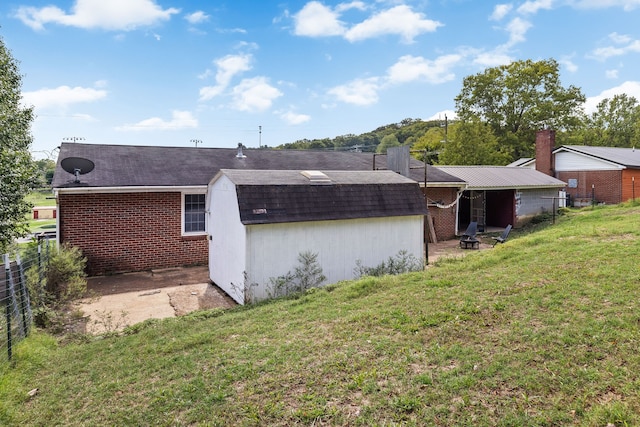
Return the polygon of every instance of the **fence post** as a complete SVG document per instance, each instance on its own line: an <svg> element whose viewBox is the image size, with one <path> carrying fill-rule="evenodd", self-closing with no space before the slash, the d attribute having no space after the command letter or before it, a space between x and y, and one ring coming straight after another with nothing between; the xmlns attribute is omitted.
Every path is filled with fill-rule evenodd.
<svg viewBox="0 0 640 427"><path fill-rule="evenodd" d="M10 277L11 273L10 268L9 255L4 253L4 257L6 280L6 316L7 338L7 344L8 360L10 361L12 358L12 347L11 324L11 298Z"/></svg>
<svg viewBox="0 0 640 427"><path fill-rule="evenodd" d="M19 303L22 319L22 329L24 337L28 336L29 328L29 323L27 317L27 309L30 304L28 296L28 292L26 286L26 282L20 257L19 253L16 253L16 262L18 271L17 286L17 293L20 303Z"/></svg>

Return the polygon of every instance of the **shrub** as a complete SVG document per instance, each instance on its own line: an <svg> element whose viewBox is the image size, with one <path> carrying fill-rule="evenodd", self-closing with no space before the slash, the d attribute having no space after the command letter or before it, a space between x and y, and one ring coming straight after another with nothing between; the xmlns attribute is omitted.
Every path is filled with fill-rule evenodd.
<svg viewBox="0 0 640 427"><path fill-rule="evenodd" d="M82 255L80 249L63 244L57 251L53 251L42 273L36 264L26 272L26 280L30 295L36 326L50 328L55 332L60 330L61 325L64 321L66 309L69 302L82 296L86 293L87 287L86 275L84 271L86 266L86 259Z"/></svg>
<svg viewBox="0 0 640 427"><path fill-rule="evenodd" d="M299 266L295 268L293 273L290 271L283 275L274 278L270 278L270 284L268 288L268 293L270 298L276 298L294 294L301 293L309 289L319 287L326 279L317 260L318 254L310 251L305 251L298 255Z"/></svg>
<svg viewBox="0 0 640 427"><path fill-rule="evenodd" d="M424 267L422 262L412 254L410 254L405 250L401 250L394 256L389 257L388 259L373 267L364 266L360 260L357 261L354 269L354 273L357 278L364 276L372 276L395 275L410 272L423 270Z"/></svg>

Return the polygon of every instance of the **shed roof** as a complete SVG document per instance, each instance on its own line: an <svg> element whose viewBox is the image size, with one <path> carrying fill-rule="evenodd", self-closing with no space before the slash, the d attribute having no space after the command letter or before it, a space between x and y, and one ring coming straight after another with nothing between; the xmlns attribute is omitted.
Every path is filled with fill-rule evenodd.
<svg viewBox="0 0 640 427"><path fill-rule="evenodd" d="M222 170L212 181L212 186L224 175L235 184L241 220L244 225L348 219L400 216L425 215L427 211L426 202L417 182L390 171L322 171L331 183L315 184L300 171L241 170Z"/></svg>
<svg viewBox="0 0 640 427"><path fill-rule="evenodd" d="M70 157L77 157L91 160L95 165L94 170L80 177L82 187L103 187L206 186L220 169L244 169L301 170L307 169L328 170L373 170L374 153L298 150L244 149L242 158L237 157L238 151L234 148L174 147L62 143L52 184L53 188L61 188L79 186L73 183L74 177L61 168L61 160ZM458 178L446 174L429 165L428 170L428 182L459 182ZM411 178L419 182L424 181L424 163L411 158ZM377 169L386 169L386 156L376 156L375 163Z"/></svg>
<svg viewBox="0 0 640 427"><path fill-rule="evenodd" d="M459 177L468 183L467 189L471 190L478 189L516 189L539 188L562 187L566 186L566 183L533 169L504 166L438 166L441 170L449 174Z"/></svg>

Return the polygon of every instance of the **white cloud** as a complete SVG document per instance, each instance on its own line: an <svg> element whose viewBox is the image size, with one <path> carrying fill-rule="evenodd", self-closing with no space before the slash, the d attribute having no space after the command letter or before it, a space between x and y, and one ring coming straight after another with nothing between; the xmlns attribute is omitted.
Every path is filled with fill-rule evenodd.
<svg viewBox="0 0 640 427"><path fill-rule="evenodd" d="M617 34L615 32L607 36L615 45L595 49L589 56L590 57L602 61L615 56L621 56L630 53L640 53L640 40L633 40L630 36Z"/></svg>
<svg viewBox="0 0 640 427"><path fill-rule="evenodd" d="M554 0L530 0L532 1L527 1L518 7L517 11L522 14L534 14L541 10L550 10L553 6Z"/></svg>
<svg viewBox="0 0 640 427"><path fill-rule="evenodd" d="M367 6L363 2L357 1L339 4L333 9L317 1L311 1L306 4L297 14L293 15L294 25L294 34L301 36L315 37L344 36L348 41L353 42L389 34L400 35L405 43L412 43L414 38L422 33L434 31L443 24L437 21L426 19L422 13L414 12L408 5L400 5L379 12L359 23L355 24L349 28L348 24L340 20L341 14L349 9L367 10Z"/></svg>
<svg viewBox="0 0 640 427"><path fill-rule="evenodd" d="M529 22L520 18L515 18L511 21L510 21L506 28L509 34L509 41L507 42L507 46L512 46L525 40L525 35L527 31L531 28L532 24Z"/></svg>
<svg viewBox="0 0 640 427"><path fill-rule="evenodd" d="M185 18L190 24L195 25L208 21L210 16L205 13L206 12L201 11L197 11L197 12L192 13L185 16Z"/></svg>
<svg viewBox="0 0 640 427"><path fill-rule="evenodd" d="M123 131L139 131L176 130L197 128L198 124L197 119L193 117L192 113L188 111L183 111L173 110L171 119L167 121L158 117L154 117L140 121L138 123L121 126L116 128L116 130Z"/></svg>
<svg viewBox="0 0 640 427"><path fill-rule="evenodd" d="M309 115L296 113L292 111L288 111L284 112L280 112L279 115L282 120L291 125L297 125L305 123L311 120L311 118Z"/></svg>
<svg viewBox="0 0 640 427"><path fill-rule="evenodd" d="M514 59L500 47L492 51L477 53L474 59L473 63L483 68L494 67L511 63Z"/></svg>
<svg viewBox="0 0 640 427"><path fill-rule="evenodd" d="M411 43L416 36L426 32L432 32L444 24L437 21L426 19L422 13L413 12L410 7L404 5L400 5L378 13L368 19L356 25L347 31L345 35L346 39L352 42L362 40L387 34L396 34L401 36L406 43Z"/></svg>
<svg viewBox="0 0 640 427"><path fill-rule="evenodd" d="M444 121L446 115L447 120L453 120L457 119L457 115L455 111L451 110L444 110L436 113L430 117L429 117L425 120L429 121L436 120L440 120Z"/></svg>
<svg viewBox="0 0 640 427"><path fill-rule="evenodd" d="M235 76L251 69L251 63L253 58L251 54L241 54L237 55L228 55L213 61L217 68L216 77L216 86L207 86L200 89L200 101L207 101L219 95L227 88L234 76ZM203 78L210 74L210 70L208 70L200 77Z"/></svg>
<svg viewBox="0 0 640 427"><path fill-rule="evenodd" d="M336 7L336 11L339 12L345 12L352 9L357 9L363 11L367 9L367 5L364 2L360 1L353 1L349 3L342 3L337 5Z"/></svg>
<svg viewBox="0 0 640 427"><path fill-rule="evenodd" d="M111 30L129 31L142 26L150 26L170 19L172 14L177 14L180 10L175 8L163 9L152 0L76 0L72 8L72 13L67 13L63 10L55 6L49 6L41 8L23 6L18 9L16 16L26 25L35 30L44 30L44 25L50 23L87 29L96 28Z"/></svg>
<svg viewBox="0 0 640 427"><path fill-rule="evenodd" d="M630 11L640 7L640 0L573 0L569 2L573 7L588 9L596 9L614 7L622 7L626 11Z"/></svg>
<svg viewBox="0 0 640 427"><path fill-rule="evenodd" d="M491 20L498 21L502 20L512 9L513 8L512 4L499 4L494 7L494 8L493 12L490 17L489 19Z"/></svg>
<svg viewBox="0 0 640 427"><path fill-rule="evenodd" d="M331 88L328 92L330 95L334 96L340 101L347 103L361 106L365 106L375 104L378 100L378 92L380 88L378 78L373 77L366 79L357 79L345 84Z"/></svg>
<svg viewBox="0 0 640 427"><path fill-rule="evenodd" d="M259 111L263 111L271 107L274 100L283 95L278 89L270 85L265 77L256 77L249 79L244 79L238 85L233 88L232 93L233 97L232 108L241 111L255 112Z"/></svg>
<svg viewBox="0 0 640 427"><path fill-rule="evenodd" d="M440 56L435 60L429 60L422 57L417 57L409 55L402 56L396 63L389 68L388 73L389 82L393 84L409 82L423 79L431 83L441 83L455 79L455 74L449 70L463 59L462 55L454 54Z"/></svg>
<svg viewBox="0 0 640 427"><path fill-rule="evenodd" d="M345 31L344 24L338 20L339 14L317 1L311 1L304 6L298 13L294 15L294 34L302 36L316 37L342 35Z"/></svg>
<svg viewBox="0 0 640 427"><path fill-rule="evenodd" d="M578 70L578 66L568 57L566 57L559 60L559 63L564 66L564 67L568 72L573 73L577 72Z"/></svg>
<svg viewBox="0 0 640 427"><path fill-rule="evenodd" d="M605 74L608 79L617 79L619 74L619 70L615 69L611 70L607 70L606 69Z"/></svg>
<svg viewBox="0 0 640 427"><path fill-rule="evenodd" d="M640 100L640 81L626 81L620 85L606 90L595 96L587 97L584 107L586 112L590 114L597 110L597 106L602 100L607 99L612 99L614 95L625 94L630 97L634 97L638 100Z"/></svg>
<svg viewBox="0 0 640 427"><path fill-rule="evenodd" d="M23 92L23 104L27 106L33 106L39 110L53 108L65 108L72 104L92 102L105 98L108 91L99 89L79 87L60 86L52 89L46 88L29 92Z"/></svg>

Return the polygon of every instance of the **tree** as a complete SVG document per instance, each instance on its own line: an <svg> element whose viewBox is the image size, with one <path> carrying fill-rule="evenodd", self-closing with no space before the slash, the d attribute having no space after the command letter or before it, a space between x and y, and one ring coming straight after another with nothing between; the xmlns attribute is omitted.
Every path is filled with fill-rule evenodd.
<svg viewBox="0 0 640 427"><path fill-rule="evenodd" d="M589 145L620 147L632 147L637 146L640 141L640 105L635 97L624 94L618 94L603 100L597 106L597 110L588 118L584 138L584 144Z"/></svg>
<svg viewBox="0 0 640 427"><path fill-rule="evenodd" d="M30 211L31 207L24 197L34 188L36 181L36 174L29 150L32 140L30 127L34 117L32 108L25 108L20 105L21 96L21 76L16 62L4 45L4 41L0 37L0 253L4 253L17 237L24 235L26 231L26 216Z"/></svg>
<svg viewBox="0 0 640 427"><path fill-rule="evenodd" d="M454 126L450 126L446 143L438 158L438 164L443 165L483 165L506 164L510 160L510 155L500 150L500 146L489 125L483 123L478 120L471 120L473 121L459 122Z"/></svg>
<svg viewBox="0 0 640 427"><path fill-rule="evenodd" d="M533 155L534 150L535 132L545 126L561 131L576 129L582 125L582 105L585 101L585 97L579 88L572 86L565 88L561 85L559 77L559 65L554 59L536 61L517 61L510 64L486 69L483 73L465 77L461 93L455 98L457 117L463 121L477 119L489 124L499 142L502 151L510 153L512 160Z"/></svg>
<svg viewBox="0 0 640 427"><path fill-rule="evenodd" d="M395 134L389 134L387 135L386 135L382 138L380 143L377 147L376 152L386 154L388 148L400 146L400 141L399 143L398 139Z"/></svg>

